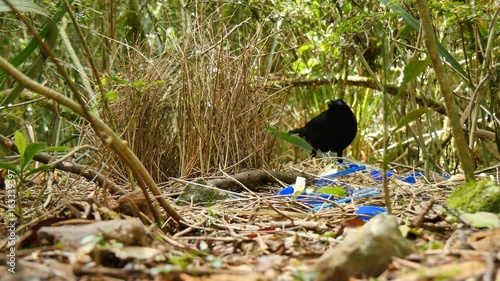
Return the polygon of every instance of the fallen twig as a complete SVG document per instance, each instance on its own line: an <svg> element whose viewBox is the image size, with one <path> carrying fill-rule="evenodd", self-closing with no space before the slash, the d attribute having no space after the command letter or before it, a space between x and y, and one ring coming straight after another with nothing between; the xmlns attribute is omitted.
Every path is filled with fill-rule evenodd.
<svg viewBox="0 0 500 281"><path fill-rule="evenodd" d="M102 187L100 188L109 189L112 194L124 195L128 193L128 192L109 179L107 177L88 166L75 163L68 161L60 161L58 160L52 163L50 162L54 160L52 155L45 153L38 153L34 158L34 160L46 164L52 164L54 168L81 176L92 182L96 182ZM18 149L14 142L4 136L0 134L0 144L1 144L10 150L16 153L19 153Z"/></svg>

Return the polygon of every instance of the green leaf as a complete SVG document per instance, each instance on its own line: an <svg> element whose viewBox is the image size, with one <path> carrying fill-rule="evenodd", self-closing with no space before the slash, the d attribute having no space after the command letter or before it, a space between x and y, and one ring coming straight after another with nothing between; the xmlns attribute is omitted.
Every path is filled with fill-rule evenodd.
<svg viewBox="0 0 500 281"><path fill-rule="evenodd" d="M112 102L117 100L117 92L115 91L111 91L107 93L106 92L106 96L109 100L110 101Z"/></svg>
<svg viewBox="0 0 500 281"><path fill-rule="evenodd" d="M8 163L0 162L0 168L7 169L5 170L11 171L17 174L19 174L19 170L17 165L12 164Z"/></svg>
<svg viewBox="0 0 500 281"><path fill-rule="evenodd" d="M500 227L500 219L497 214L486 212L468 213L464 212L460 212L460 217L466 222L472 226L478 228L487 228L491 229L495 228Z"/></svg>
<svg viewBox="0 0 500 281"><path fill-rule="evenodd" d="M415 32L415 29L408 24L405 24L402 29L398 32L400 38L405 39L407 39L411 34Z"/></svg>
<svg viewBox="0 0 500 281"><path fill-rule="evenodd" d="M429 112L431 112L434 110L427 108L423 107L411 111L409 112L399 121L397 126L395 130L393 131L395 131L404 126L409 124L409 123L418 119L423 115Z"/></svg>
<svg viewBox="0 0 500 281"><path fill-rule="evenodd" d="M440 42L436 41L436 43L439 53L445 58L445 62L449 63L453 70L454 69L465 81L470 82L468 78L468 76L465 70L455 58L455 57L448 52L448 51Z"/></svg>
<svg viewBox="0 0 500 281"><path fill-rule="evenodd" d="M308 67L307 66L301 59L299 59L294 62L293 62L292 66L294 70L298 73L303 74L304 70Z"/></svg>
<svg viewBox="0 0 500 281"><path fill-rule="evenodd" d="M47 55L41 53L37 55L33 62L29 67L27 71L25 71L25 75L31 78L39 77L39 74L43 69ZM58 30L56 24L49 18L46 23L47 35L44 39L45 43L51 48L54 47L58 34ZM1 105L7 105L16 99L19 94L23 91L25 87L23 84L17 83L16 85L10 92L2 101ZM16 57L24 62L28 59L32 52L25 52L24 51ZM25 50L28 48L26 46Z"/></svg>
<svg viewBox="0 0 500 281"><path fill-rule="evenodd" d="M24 136L21 132L17 131L16 130L14 137L14 141L18 150L19 153L22 159L24 156L26 148L26 140Z"/></svg>
<svg viewBox="0 0 500 281"><path fill-rule="evenodd" d="M312 147L308 142L301 138L297 136L288 134L288 132L279 131L275 128L271 126L267 126L268 129L273 136L277 136L278 137L282 140L286 142L288 142L301 148L307 150L312 150Z"/></svg>
<svg viewBox="0 0 500 281"><path fill-rule="evenodd" d="M333 186L329 186L327 187L319 188L316 192L326 194L338 196L342 197L346 195L345 191L343 187Z"/></svg>
<svg viewBox="0 0 500 281"><path fill-rule="evenodd" d="M403 91L407 84L408 83L413 80L421 74L427 67L429 63L428 59L424 60L414 60L409 62L405 67L403 73L404 75L402 83L400 87L399 91Z"/></svg>
<svg viewBox="0 0 500 281"><path fill-rule="evenodd" d="M312 58L308 59L307 63L307 67L309 68L313 68L315 66L320 64L319 60L316 58Z"/></svg>
<svg viewBox="0 0 500 281"><path fill-rule="evenodd" d="M39 34L52 49L55 45L58 35L58 31L56 23L58 23L63 17L67 11L67 9L65 1L60 1L59 5L52 17L47 19ZM39 45L36 39L34 37L22 51L8 62L14 66L18 67L27 61L35 50L39 49ZM46 58L45 54L40 53L34 58L32 63L29 68L25 73L27 76L33 78L38 76L41 72ZM0 103L0 105L7 105L11 102L21 93L24 88L21 84L17 84L11 92ZM0 89L9 81L7 75L2 68L0 70ZM75 1L73 0L69 0L66 2L70 5ZM25 0L21 2L33 2ZM5 4L2 0L0 4ZM20 1L12 1L16 3Z"/></svg>
<svg viewBox="0 0 500 281"><path fill-rule="evenodd" d="M301 55L306 51L310 50L311 49L311 45L309 44L305 44L301 46L297 49L297 53L300 55Z"/></svg>
<svg viewBox="0 0 500 281"><path fill-rule="evenodd" d="M290 135L286 132L280 132L281 136L280 134L281 139L294 145L305 150L311 151L312 150L312 146L306 141L300 137L299 136L291 135Z"/></svg>
<svg viewBox="0 0 500 281"><path fill-rule="evenodd" d="M31 143L26 146L26 147L25 153L23 157L26 164L27 163L33 159L35 155L42 151L46 148L46 144L44 143Z"/></svg>

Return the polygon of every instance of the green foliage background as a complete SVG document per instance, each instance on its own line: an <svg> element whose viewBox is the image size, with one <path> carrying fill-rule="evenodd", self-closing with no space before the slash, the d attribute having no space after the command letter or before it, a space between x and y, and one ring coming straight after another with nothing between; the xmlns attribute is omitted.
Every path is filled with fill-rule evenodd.
<svg viewBox="0 0 500 281"><path fill-rule="evenodd" d="M101 115L125 136L139 119L119 121L121 114L128 114L130 109L123 104L142 106L144 93L161 97L154 101L163 112L181 112L176 104L187 92L199 94L192 104L203 103L204 91L211 92L223 89L223 98L230 100L235 90L245 95L257 95L269 100L269 104L259 102L263 118L258 125L262 130L251 129L254 134L270 134L269 127L282 132L300 126L326 108L325 99L341 98L351 105L358 118L360 131L347 156L370 164L382 159L382 141L384 134L389 134L389 161L427 168L446 173L457 169L457 158L435 76L427 61L418 26L418 15L412 1L270 1L127 1L84 1L71 2L71 10L60 14L66 2L34 1L44 12L25 14L42 36L44 28L49 28L49 34L56 34L53 49L91 110ZM456 101L463 113L464 129L469 133L469 142L477 167L488 167L500 160L499 97L499 39L498 7L491 1L477 1L473 4L448 1L429 1L441 53L447 62L450 82L455 91ZM45 142L50 146L65 145L76 146L84 142L97 143L79 118L46 100L33 101L40 96L25 90L11 104L27 103L17 107L0 109L0 133L9 136L20 129L34 142ZM20 58L32 37L16 15L0 7L0 54L9 61L19 57L19 69L34 79L68 96L72 96L53 64L36 47L32 53ZM257 142L270 143L259 148L265 156L246 162L251 152L234 152L235 161L222 164L220 168L237 170L250 167L274 166L308 156L308 152L291 145L287 141L294 142L283 135L284 142L266 138ZM209 167L228 160L214 160L203 163L204 155L198 155L187 165L185 155L196 150L182 150L178 138L167 152L159 149L143 154L142 161L151 162L150 169L154 171L155 155L169 153L177 156L164 159L170 167L166 174L156 173L156 179L161 180L166 176L190 176L212 173L219 167ZM245 57L248 68L243 76L236 71L224 72L225 77L206 75L206 89L196 77L202 76L203 67L219 71L230 65L230 60ZM0 100L4 100L18 85L9 77L4 77L0 85ZM378 80L387 90L388 111L383 110L383 92L377 84ZM110 160L103 153L91 159L93 163ZM168 138L164 135L156 139L155 145L161 146ZM244 86L224 87L236 81L236 74ZM162 120L169 122L181 117L166 114ZM134 128L134 135L151 133ZM188 76L182 71L185 67L195 71ZM217 142L221 140L208 138L201 141ZM183 163L180 168L171 163L179 161ZM2 149L0 157L10 154ZM10 1L19 4L33 1ZM161 76L154 73L161 67ZM477 105L468 110L472 101ZM150 144L136 150L146 150ZM167 126L161 130L174 130Z"/></svg>

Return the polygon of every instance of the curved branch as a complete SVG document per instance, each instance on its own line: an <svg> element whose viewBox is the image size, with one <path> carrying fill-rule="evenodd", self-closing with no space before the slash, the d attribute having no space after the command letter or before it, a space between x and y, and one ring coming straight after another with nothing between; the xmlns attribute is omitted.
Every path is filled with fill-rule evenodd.
<svg viewBox="0 0 500 281"><path fill-rule="evenodd" d="M84 177L89 181L98 183L103 189L109 189L112 194L124 195L128 193L127 191L123 189L107 177L88 166L75 163L67 161L60 161L58 160L53 163L49 163L54 159L52 155L45 153L38 153L33 159L37 161L45 164L52 164L54 168ZM15 153L19 153L15 143L6 137L0 134L0 144L4 146Z"/></svg>
<svg viewBox="0 0 500 281"><path fill-rule="evenodd" d="M25 87L46 97L51 99L75 112L89 121L95 129L96 133L103 141L105 145L111 148L118 154L121 159L134 173L138 181L145 184L140 184L143 193L147 193L146 186L151 190L158 202L166 212L172 219L167 221L174 227L184 228L187 226L182 222L182 218L177 212L168 202L155 182L142 163L129 147L127 142L122 140L110 127L95 115L86 111L83 107L67 97L53 90L42 85L31 79L19 71L0 55L0 67L9 75L21 84L25 85Z"/></svg>

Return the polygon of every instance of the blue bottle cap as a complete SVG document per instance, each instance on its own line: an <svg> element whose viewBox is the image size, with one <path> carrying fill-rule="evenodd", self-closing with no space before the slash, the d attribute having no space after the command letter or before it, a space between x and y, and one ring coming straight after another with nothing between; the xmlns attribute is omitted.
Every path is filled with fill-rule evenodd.
<svg viewBox="0 0 500 281"><path fill-rule="evenodd" d="M387 211L385 208L374 206L359 206L357 210L356 209L356 214L362 215L364 215L359 217L359 218L365 221L367 221L371 219L373 217L380 213L387 213Z"/></svg>

